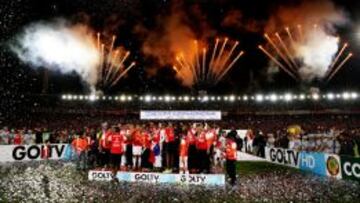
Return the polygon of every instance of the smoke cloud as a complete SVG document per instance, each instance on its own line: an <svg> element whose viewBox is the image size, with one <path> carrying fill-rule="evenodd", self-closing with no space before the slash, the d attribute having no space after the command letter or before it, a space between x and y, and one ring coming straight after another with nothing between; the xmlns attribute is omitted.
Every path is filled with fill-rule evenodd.
<svg viewBox="0 0 360 203"><path fill-rule="evenodd" d="M150 68L151 74L160 67L171 67L178 62L176 62L176 58L180 55L188 61L193 61L196 54L196 47L194 43L200 34L200 39L205 38L214 33L206 24L205 16L203 16L200 10L197 6L193 6L190 12L197 20L201 19L196 29L192 29L192 23L188 13L185 12L181 1L175 1L172 6L170 14L163 16L159 16L156 28L150 31L143 26L140 25L136 26L134 32L143 36L142 52L147 56L156 60L156 68ZM180 69L177 73L177 77L182 80L183 86L192 86L194 83L193 73L188 69ZM199 41L198 47L201 49L206 46Z"/></svg>
<svg viewBox="0 0 360 203"><path fill-rule="evenodd" d="M301 62L300 68L298 72L302 80L310 81L316 78L323 78L328 70L338 51L340 41L336 35L336 26L342 25L348 22L348 19L344 11L336 7L331 1L325 0L321 0L319 1L306 1L295 7L282 7L277 10L276 14L271 17L265 29L269 33L279 32L285 28L283 27L295 27L299 25L301 26L303 36L300 37L299 30L293 31L296 42L293 47L294 56Z"/></svg>
<svg viewBox="0 0 360 203"><path fill-rule="evenodd" d="M189 26L184 23L184 14L180 11L174 11L172 14L162 21L158 28L152 32L147 32L143 45L142 50L145 55L155 58L160 66L167 66L171 65L175 63L177 54L185 50L187 51L183 53L186 58L193 57L195 52L194 47L192 42L195 40L195 35L192 31ZM193 84L192 77L189 76L190 72L184 71L187 80L183 81L184 85L189 85Z"/></svg>
<svg viewBox="0 0 360 203"><path fill-rule="evenodd" d="M254 32L254 33L262 31L263 27L262 22L257 21L254 19L247 19L244 17L242 12L238 10L229 10L231 11L227 12L224 18L221 23L221 26L228 28L232 28L241 31Z"/></svg>
<svg viewBox="0 0 360 203"><path fill-rule="evenodd" d="M306 38L305 42L297 45L296 53L295 54L298 58L302 60L302 65L299 70L299 73L302 79L309 81L315 78L320 78L324 77L333 60L334 57L338 51L339 47L339 39L326 33L321 29L317 29L312 31L307 32Z"/></svg>
<svg viewBox="0 0 360 203"><path fill-rule="evenodd" d="M48 23L44 23L44 22L31 24L25 28L22 34L17 37L16 42L10 45L12 49L22 61L30 65L35 68L42 67L46 68L50 70L59 71L64 74L75 72L89 85L91 90L95 92L95 88L98 78L98 72L97 68L100 62L100 54L96 46L95 35L90 28L83 24L72 24L62 19Z"/></svg>

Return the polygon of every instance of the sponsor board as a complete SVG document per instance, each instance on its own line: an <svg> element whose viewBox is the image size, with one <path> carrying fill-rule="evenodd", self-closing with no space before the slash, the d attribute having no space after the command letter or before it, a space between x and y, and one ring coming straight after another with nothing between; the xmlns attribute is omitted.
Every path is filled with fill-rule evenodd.
<svg viewBox="0 0 360 203"><path fill-rule="evenodd" d="M186 184L205 185L217 185L222 186L220 185L225 185L225 175L221 174L181 174L177 174L178 182L182 184Z"/></svg>
<svg viewBox="0 0 360 203"><path fill-rule="evenodd" d="M360 181L360 158L356 158L347 156L340 156L341 163L341 167L342 177L344 179Z"/></svg>
<svg viewBox="0 0 360 203"><path fill-rule="evenodd" d="M299 166L299 158L300 152L295 151L290 149L274 148L266 148L265 151L266 160L275 163L292 167L298 168Z"/></svg>
<svg viewBox="0 0 360 203"><path fill-rule="evenodd" d="M91 181L109 181L113 180L115 176L112 171L102 171L90 170L88 173L88 179Z"/></svg>
<svg viewBox="0 0 360 203"><path fill-rule="evenodd" d="M332 154L324 154L325 161L326 167L326 175L330 177L335 177L333 178L341 179L342 178L341 167L340 157L338 155Z"/></svg>
<svg viewBox="0 0 360 203"><path fill-rule="evenodd" d="M42 153L44 150L45 145L0 145L0 162L14 162L21 161L38 160L43 160ZM62 159L64 156L66 148L70 145L64 144L50 144L48 150L49 148L49 155L48 159L55 160Z"/></svg>
<svg viewBox="0 0 360 203"><path fill-rule="evenodd" d="M123 172L118 172L116 177L119 181L134 182L141 182L157 184L160 183L164 183L185 184L208 185L218 185L220 186L225 185L225 174L173 174L151 173L145 173Z"/></svg>
<svg viewBox="0 0 360 203"><path fill-rule="evenodd" d="M348 164L344 166L344 162L343 157L337 156L339 155L316 152L307 152L303 151L299 152L289 149L275 148L266 148L266 160L273 163L284 165L297 168L304 171L308 171L314 173L318 175L323 176L333 177L339 179L344 178L344 167L349 170L347 171L350 175L349 179L355 178L354 173L360 175L360 165L356 165L356 162L354 158L348 158ZM355 167L354 172L352 168L355 161ZM357 159L357 163L360 164L360 159Z"/></svg>
<svg viewBox="0 0 360 203"><path fill-rule="evenodd" d="M324 153L303 152L302 152L300 154L299 168L305 171L309 171L322 176L326 176L326 168L324 154Z"/></svg>
<svg viewBox="0 0 360 203"><path fill-rule="evenodd" d="M221 120L221 111L167 111L163 110L155 111L146 111L144 110L140 112L140 119L143 120Z"/></svg>

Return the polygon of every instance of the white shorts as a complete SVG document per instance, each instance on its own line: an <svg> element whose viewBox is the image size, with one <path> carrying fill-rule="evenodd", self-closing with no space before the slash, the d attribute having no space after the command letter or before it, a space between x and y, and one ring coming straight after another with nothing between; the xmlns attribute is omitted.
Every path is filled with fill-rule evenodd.
<svg viewBox="0 0 360 203"><path fill-rule="evenodd" d="M163 167L162 166L162 159L161 155L157 155L159 156L155 156L155 158L154 167L159 168Z"/></svg>
<svg viewBox="0 0 360 203"><path fill-rule="evenodd" d="M133 144L133 149L132 149L134 157L135 156L140 156L142 152L142 147L140 146L134 146Z"/></svg>
<svg viewBox="0 0 360 203"><path fill-rule="evenodd" d="M220 149L216 148L215 151L214 156L214 160L216 160L216 161L220 159L221 159L222 155L222 153Z"/></svg>
<svg viewBox="0 0 360 203"><path fill-rule="evenodd" d="M127 154L123 153L121 159L121 166L125 166L126 164L126 155Z"/></svg>
<svg viewBox="0 0 360 203"><path fill-rule="evenodd" d="M179 159L179 168L183 168L188 166L187 165L188 157L186 156L180 156Z"/></svg>

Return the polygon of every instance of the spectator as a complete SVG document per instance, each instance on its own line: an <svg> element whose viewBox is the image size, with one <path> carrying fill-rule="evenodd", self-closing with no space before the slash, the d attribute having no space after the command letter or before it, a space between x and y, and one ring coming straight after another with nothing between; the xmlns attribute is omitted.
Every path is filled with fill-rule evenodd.
<svg viewBox="0 0 360 203"><path fill-rule="evenodd" d="M258 150L257 152L257 156L264 158L265 158L265 152L266 140L263 133L260 130L259 133L257 141Z"/></svg>
<svg viewBox="0 0 360 203"><path fill-rule="evenodd" d="M35 135L36 137L35 141L37 145L38 144L42 144L43 143L43 139L41 130L38 128L37 127Z"/></svg>
<svg viewBox="0 0 360 203"><path fill-rule="evenodd" d="M9 133L10 133L7 127L4 127L0 132L0 144L5 145L5 144L9 144Z"/></svg>
<svg viewBox="0 0 360 203"><path fill-rule="evenodd" d="M269 147L275 147L275 139L273 134L271 133L269 134L268 135L267 142L266 146Z"/></svg>
<svg viewBox="0 0 360 203"><path fill-rule="evenodd" d="M235 140L237 145L237 149L238 151L242 151L243 145L243 140L236 132L236 138L235 136L236 139Z"/></svg>
<svg viewBox="0 0 360 203"><path fill-rule="evenodd" d="M342 134L340 137L340 150L339 154L342 155L354 156L354 151L353 149L354 145L352 140L350 139L349 138L347 134Z"/></svg>
<svg viewBox="0 0 360 203"><path fill-rule="evenodd" d="M35 144L35 136L32 131L33 130L27 130L27 131L24 135L24 144L28 145L33 144Z"/></svg>

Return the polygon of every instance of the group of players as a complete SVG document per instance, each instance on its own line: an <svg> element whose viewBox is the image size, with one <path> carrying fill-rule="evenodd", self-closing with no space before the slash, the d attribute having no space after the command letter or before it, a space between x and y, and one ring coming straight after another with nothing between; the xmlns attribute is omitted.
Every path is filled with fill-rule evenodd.
<svg viewBox="0 0 360 203"><path fill-rule="evenodd" d="M175 126L171 123L151 123L144 125L124 124L120 124L110 127L107 123L103 123L95 139L86 136L86 133L82 136L75 138L72 144L80 156L84 152L89 150L89 154L96 154L96 159L100 167L111 167L116 170L147 171L155 171L174 172L177 168L182 173L210 173L213 166L221 168L226 159L227 170L235 170L236 151L237 147L233 137L221 133L219 127L201 123L193 124L180 124ZM89 146L85 145L89 142Z"/></svg>

